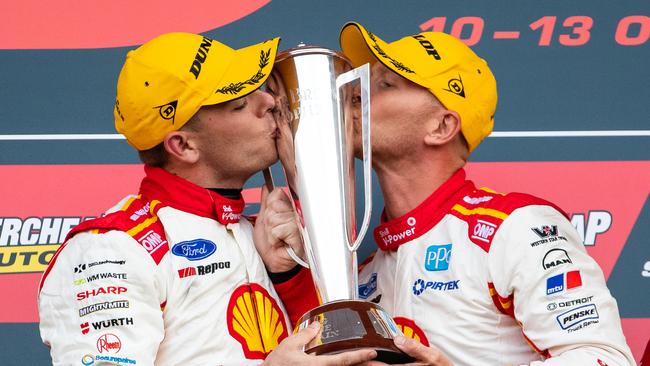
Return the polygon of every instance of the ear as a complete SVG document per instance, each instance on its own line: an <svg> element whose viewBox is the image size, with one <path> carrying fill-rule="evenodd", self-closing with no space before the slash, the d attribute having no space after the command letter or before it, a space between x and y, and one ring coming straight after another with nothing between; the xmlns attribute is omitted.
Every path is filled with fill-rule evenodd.
<svg viewBox="0 0 650 366"><path fill-rule="evenodd" d="M199 160L200 152L198 148L196 140L194 139L191 131L174 131L167 133L163 141L165 149L171 158L175 160L189 164L195 163Z"/></svg>
<svg viewBox="0 0 650 366"><path fill-rule="evenodd" d="M430 129L425 136L424 139L425 144L429 146L439 146L444 145L451 141L454 137L460 133L461 122L460 117L457 112L449 110L442 111L431 125Z"/></svg>

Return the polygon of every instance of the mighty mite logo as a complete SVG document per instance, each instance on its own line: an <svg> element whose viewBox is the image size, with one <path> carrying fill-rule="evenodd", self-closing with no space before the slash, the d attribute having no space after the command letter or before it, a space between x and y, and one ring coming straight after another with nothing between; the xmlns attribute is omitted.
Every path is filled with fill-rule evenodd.
<svg viewBox="0 0 650 366"><path fill-rule="evenodd" d="M19 273L40 272L44 271L52 257L71 229L80 223L93 217L63 216L61 217L29 217L25 218L11 217L0 217L0 273Z"/></svg>

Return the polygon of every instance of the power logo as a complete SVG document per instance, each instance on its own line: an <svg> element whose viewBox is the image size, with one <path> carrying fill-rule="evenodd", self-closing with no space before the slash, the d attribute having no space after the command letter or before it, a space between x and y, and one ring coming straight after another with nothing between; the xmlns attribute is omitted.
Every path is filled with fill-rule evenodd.
<svg viewBox="0 0 650 366"><path fill-rule="evenodd" d="M437 245L433 245L428 247L426 252L425 259L425 269L429 271L444 271L448 269L451 258L452 250L452 244Z"/></svg>

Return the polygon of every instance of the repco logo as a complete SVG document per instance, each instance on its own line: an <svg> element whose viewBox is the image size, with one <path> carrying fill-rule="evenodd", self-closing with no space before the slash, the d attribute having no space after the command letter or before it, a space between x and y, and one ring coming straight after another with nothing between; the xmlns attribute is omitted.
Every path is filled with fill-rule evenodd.
<svg viewBox="0 0 650 366"><path fill-rule="evenodd" d="M433 56L433 58L437 60L441 60L441 57L435 48L431 43L430 41L426 40L425 36L418 34L411 37L415 38L426 51L429 55Z"/></svg>
<svg viewBox="0 0 650 366"><path fill-rule="evenodd" d="M212 40L205 37L203 37L202 42L199 47L195 56L195 58L189 70L195 77L197 80L201 71L202 64L204 63L207 58L207 53L209 52L211 44L212 44Z"/></svg>

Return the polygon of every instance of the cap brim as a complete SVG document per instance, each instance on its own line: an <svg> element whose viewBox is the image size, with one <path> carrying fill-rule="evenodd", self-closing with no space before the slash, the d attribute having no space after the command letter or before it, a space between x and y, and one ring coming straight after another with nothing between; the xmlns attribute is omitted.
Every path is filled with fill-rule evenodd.
<svg viewBox="0 0 650 366"><path fill-rule="evenodd" d="M222 103L242 97L251 93L260 88L269 76L274 64L280 40L280 38L274 38L269 40L242 48L235 51L231 56L231 62L223 76L215 85L213 94L204 101L202 105L210 105Z"/></svg>
<svg viewBox="0 0 650 366"><path fill-rule="evenodd" d="M343 54L351 60L353 66L357 67L366 63L372 64L377 60L390 69L409 80L426 88L426 83L418 76L416 72L399 60L391 51L391 46L376 35L370 32L357 22L349 22L342 27L340 34L340 44Z"/></svg>

